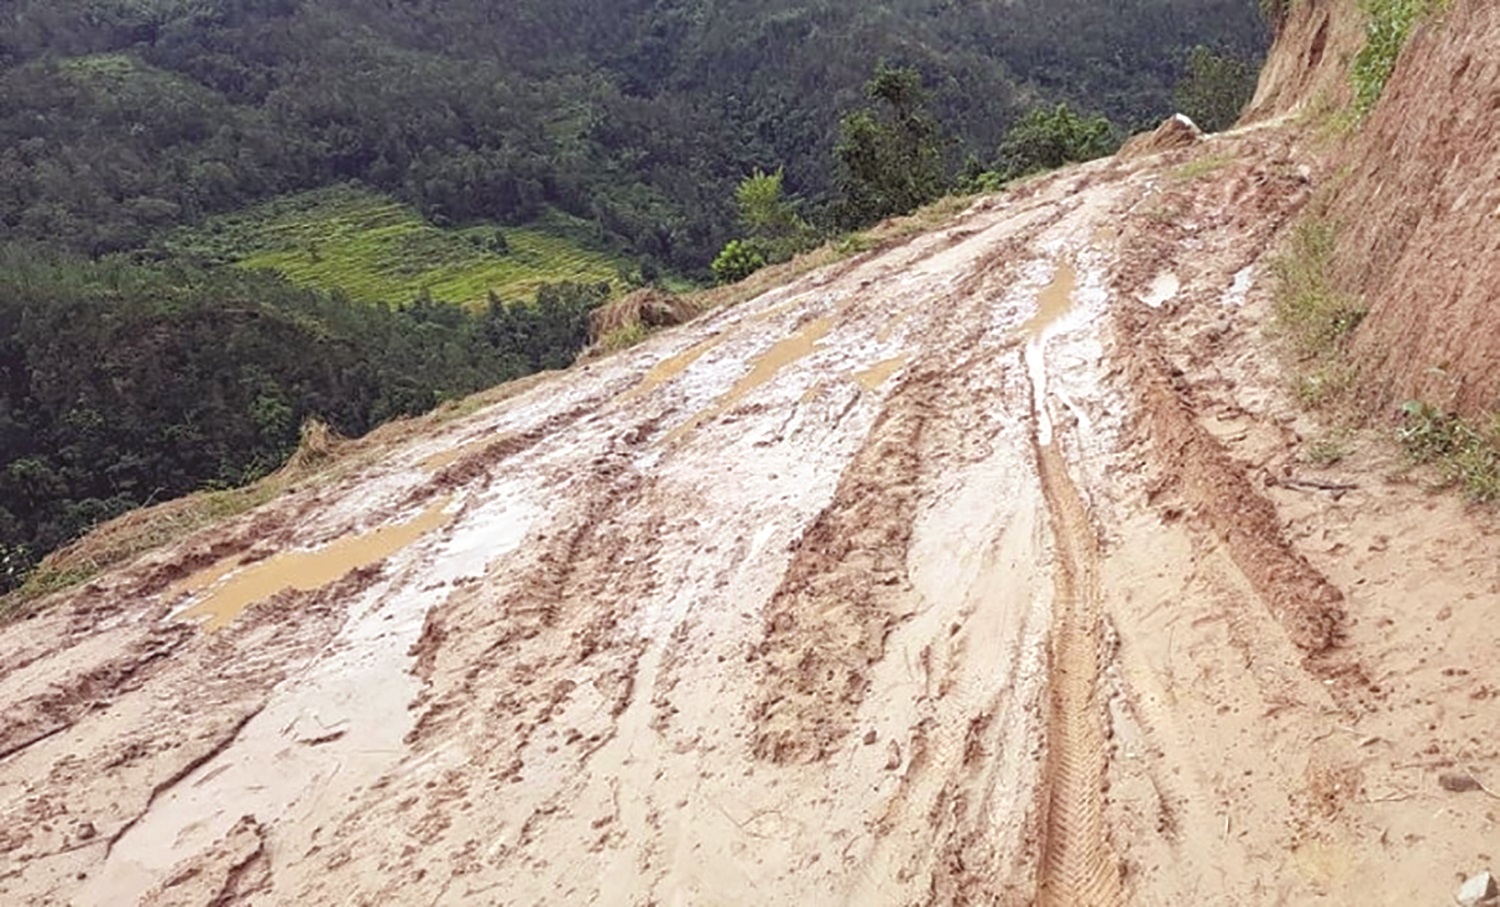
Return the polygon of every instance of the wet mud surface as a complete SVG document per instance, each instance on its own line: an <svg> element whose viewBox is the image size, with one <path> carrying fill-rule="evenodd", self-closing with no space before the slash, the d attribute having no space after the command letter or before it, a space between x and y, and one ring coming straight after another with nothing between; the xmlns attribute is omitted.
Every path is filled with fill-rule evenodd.
<svg viewBox="0 0 1500 907"><path fill-rule="evenodd" d="M1500 662L1500 550L1491 518L1421 490L1378 442L1357 444L1339 464L1312 467L1303 450L1319 429L1291 401L1269 350L1267 251L1311 191L1292 140L1260 129L1138 161L1097 161L980 201L941 230L892 244L556 377L372 458L369 466L131 565L0 631L0 902L47 904L1403 904L1441 901L1451 873L1493 864L1500 838ZM1435 779L1468 772L1484 787L1455 794ZM1180 168L1201 153L1226 162L1186 178Z"/></svg>

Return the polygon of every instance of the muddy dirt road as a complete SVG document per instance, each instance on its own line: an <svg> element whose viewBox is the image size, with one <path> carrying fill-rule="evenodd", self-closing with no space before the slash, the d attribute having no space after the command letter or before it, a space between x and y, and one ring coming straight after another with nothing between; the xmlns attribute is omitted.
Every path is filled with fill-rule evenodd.
<svg viewBox="0 0 1500 907"><path fill-rule="evenodd" d="M1268 246L1314 189L1293 141L1263 128L1138 161L1096 161L980 201L944 228L872 251L573 371L419 437L387 441L378 456L106 577L0 634L0 903L71 904L1388 904L1447 903L1455 874L1500 865L1500 548L1492 519L1427 490L1379 443L1355 438L1336 465L1309 453L1321 431L1292 405L1268 351Z"/></svg>

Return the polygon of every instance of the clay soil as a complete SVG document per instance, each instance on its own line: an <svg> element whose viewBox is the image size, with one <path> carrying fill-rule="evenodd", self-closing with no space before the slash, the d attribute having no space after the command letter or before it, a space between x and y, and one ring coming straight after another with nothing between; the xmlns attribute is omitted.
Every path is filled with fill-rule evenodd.
<svg viewBox="0 0 1500 907"><path fill-rule="evenodd" d="M1398 905L1447 903L1459 874L1500 865L1500 539L1492 516L1430 489L1379 438L1329 436L1293 403L1268 330L1272 281L1265 257L1323 177L1312 155L1271 125L1140 158L1075 167L979 201L937 231L900 240L529 387L235 520L132 563L0 630L0 904L717 904Z"/></svg>

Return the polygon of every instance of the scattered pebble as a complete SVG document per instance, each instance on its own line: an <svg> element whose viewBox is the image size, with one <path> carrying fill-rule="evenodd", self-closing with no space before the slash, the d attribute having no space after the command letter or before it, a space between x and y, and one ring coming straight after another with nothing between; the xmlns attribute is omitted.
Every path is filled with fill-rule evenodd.
<svg viewBox="0 0 1500 907"><path fill-rule="evenodd" d="M1457 895L1457 900L1462 907L1478 907L1482 904L1494 903L1496 898L1500 896L1494 876L1488 870L1477 874L1466 880L1460 888Z"/></svg>
<svg viewBox="0 0 1500 907"><path fill-rule="evenodd" d="M1480 790L1482 786L1478 780L1467 774L1461 773L1444 773L1439 776L1438 781L1439 786L1448 791L1459 793L1469 792Z"/></svg>

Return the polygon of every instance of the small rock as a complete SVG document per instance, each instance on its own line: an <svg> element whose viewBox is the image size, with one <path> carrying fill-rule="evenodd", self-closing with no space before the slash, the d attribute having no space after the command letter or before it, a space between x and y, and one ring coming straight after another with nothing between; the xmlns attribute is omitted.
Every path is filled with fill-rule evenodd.
<svg viewBox="0 0 1500 907"><path fill-rule="evenodd" d="M1480 790L1482 786L1477 780L1468 774L1458 773L1444 773L1439 776L1438 781L1439 786L1448 791L1459 793L1469 792Z"/></svg>
<svg viewBox="0 0 1500 907"><path fill-rule="evenodd" d="M1465 881L1458 891L1457 900L1464 907L1475 907L1500 895L1494 876L1490 872L1486 871L1476 874Z"/></svg>
<svg viewBox="0 0 1500 907"><path fill-rule="evenodd" d="M873 745L877 740L877 733L874 729L870 729L864 736L863 741L864 745Z"/></svg>
<svg viewBox="0 0 1500 907"><path fill-rule="evenodd" d="M902 764L902 754L900 746L895 740L890 740L888 747L888 758L885 767L886 771L894 771L900 768Z"/></svg>
<svg viewBox="0 0 1500 907"><path fill-rule="evenodd" d="M77 841L87 841L91 840L97 836L98 832L93 823L89 821L82 821L75 827L74 834Z"/></svg>

